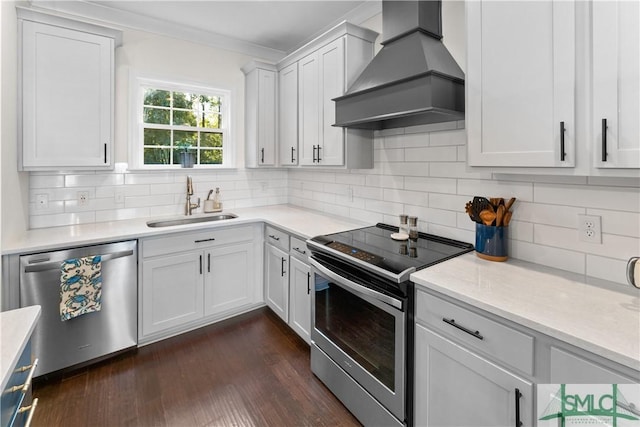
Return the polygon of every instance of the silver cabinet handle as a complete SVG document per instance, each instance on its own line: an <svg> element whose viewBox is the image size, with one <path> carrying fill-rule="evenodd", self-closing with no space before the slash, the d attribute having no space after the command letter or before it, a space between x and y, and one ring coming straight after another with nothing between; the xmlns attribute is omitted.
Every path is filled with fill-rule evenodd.
<svg viewBox="0 0 640 427"><path fill-rule="evenodd" d="M35 372L36 368L38 364L38 359L36 358L31 365L28 365L17 369L16 372L23 372L27 370L30 370L28 375L24 384L11 387L7 391L8 393L12 393L20 390L23 393L27 393L31 385L33 376Z"/></svg>
<svg viewBox="0 0 640 427"><path fill-rule="evenodd" d="M636 263L640 262L640 257L633 257L631 258L630 258L627 264L627 279L630 285L631 285L637 288L640 288L640 283L636 283L634 276L634 272Z"/></svg>
<svg viewBox="0 0 640 427"><path fill-rule="evenodd" d="M274 235L270 235L267 237L269 237L277 241L281 240L280 239L280 238Z"/></svg>
<svg viewBox="0 0 640 427"><path fill-rule="evenodd" d="M305 255L306 253L306 251L305 250L301 250L301 249L297 247L295 247L291 248L301 254Z"/></svg>
<svg viewBox="0 0 640 427"><path fill-rule="evenodd" d="M24 412L29 411L29 413L26 421L24 426L29 427L32 421L38 402L38 398L34 398L31 404L31 405L19 408L17 412L19 413L23 413Z"/></svg>
<svg viewBox="0 0 640 427"><path fill-rule="evenodd" d="M56 270L60 269L61 261L52 261L50 262L36 263L26 266L24 270L25 273L39 272L50 270ZM102 255L101 261L104 262L122 257L129 256L133 255L133 250L124 251Z"/></svg>

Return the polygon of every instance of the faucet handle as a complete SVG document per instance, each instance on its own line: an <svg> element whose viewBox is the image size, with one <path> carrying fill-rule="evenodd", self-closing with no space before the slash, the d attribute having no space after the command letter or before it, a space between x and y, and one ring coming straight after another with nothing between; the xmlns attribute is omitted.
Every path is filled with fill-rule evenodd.
<svg viewBox="0 0 640 427"><path fill-rule="evenodd" d="M191 176L187 176L187 194L189 195L193 195L193 191L192 178Z"/></svg>

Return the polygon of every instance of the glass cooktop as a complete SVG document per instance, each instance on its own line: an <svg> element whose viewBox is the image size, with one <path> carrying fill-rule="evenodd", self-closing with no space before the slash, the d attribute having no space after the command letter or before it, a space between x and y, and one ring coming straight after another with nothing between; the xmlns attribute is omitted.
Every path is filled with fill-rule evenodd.
<svg viewBox="0 0 640 427"><path fill-rule="evenodd" d="M399 228L384 224L373 226L311 238L307 243L311 251L316 251L330 255L346 262L390 273L395 276L404 276L411 272L422 269L473 250L473 245L459 241L420 232L418 240L410 240L398 241L391 238L391 234L397 232Z"/></svg>

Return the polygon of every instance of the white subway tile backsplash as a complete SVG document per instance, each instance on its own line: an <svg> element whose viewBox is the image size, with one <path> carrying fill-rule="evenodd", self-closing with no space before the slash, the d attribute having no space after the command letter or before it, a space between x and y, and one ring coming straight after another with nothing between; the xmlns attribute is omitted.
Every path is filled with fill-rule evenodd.
<svg viewBox="0 0 640 427"><path fill-rule="evenodd" d="M546 266L581 274L585 274L586 264L586 258L584 253L567 250L562 248L552 247L542 245L518 240L510 240L509 253L511 257L528 261Z"/></svg>
<svg viewBox="0 0 640 427"><path fill-rule="evenodd" d="M124 165L111 172L31 172L30 177L30 228L36 228L184 214L186 176L193 176L195 198L205 199L209 189L220 187L225 209L287 203L371 223L384 222L397 225L399 212L419 216L419 230L475 244L475 225L464 211L465 203L475 196L517 198L509 231L510 257L625 284L624 269L627 257L640 255L640 179L624 178L497 174L466 166L466 133L461 122L375 132L374 147L375 162L373 169L357 170L298 168L218 170L128 171ZM603 244L586 243L578 241L578 213L602 216ZM36 194L46 194L50 200L48 210L39 209L35 204ZM83 207L77 204L77 191L89 192L89 203ZM116 203L116 194L123 196L124 202Z"/></svg>
<svg viewBox="0 0 640 427"><path fill-rule="evenodd" d="M457 190L457 180L448 178L426 177L404 177L404 188L407 190L420 191L426 193L433 193L456 194Z"/></svg>
<svg viewBox="0 0 640 427"><path fill-rule="evenodd" d="M603 233L640 238L640 213L623 212L617 211L597 209L587 209L586 214L600 216L601 218L601 227ZM640 247L637 253L640 254Z"/></svg>
<svg viewBox="0 0 640 427"><path fill-rule="evenodd" d="M610 207L615 210L631 212L640 212L640 192L638 188L628 187L612 187L569 185L539 184L534 184L534 201L537 203L543 203L601 209L606 209Z"/></svg>
<svg viewBox="0 0 640 427"><path fill-rule="evenodd" d="M439 147L406 148L404 151L404 161L409 162L451 162L457 160L457 147L449 146L443 146Z"/></svg>
<svg viewBox="0 0 640 427"><path fill-rule="evenodd" d="M578 214L585 214L585 209L568 206L549 205L536 203L526 202L516 200L512 208L513 214L513 220L570 228L577 228L578 224Z"/></svg>
<svg viewBox="0 0 640 427"><path fill-rule="evenodd" d="M77 187L115 185L124 185L124 174L115 174L101 173L99 174L80 174L66 175L64 178L64 183L65 187Z"/></svg>
<svg viewBox="0 0 640 427"><path fill-rule="evenodd" d="M501 197L507 200L513 197L520 201L533 201L533 184L529 183L510 182L487 180L478 180L458 179L458 193L473 196L483 196L488 198L493 197Z"/></svg>
<svg viewBox="0 0 640 427"><path fill-rule="evenodd" d="M593 277L618 283L623 287L626 282L626 267L627 261L615 259L594 255L587 255L586 260L586 275Z"/></svg>

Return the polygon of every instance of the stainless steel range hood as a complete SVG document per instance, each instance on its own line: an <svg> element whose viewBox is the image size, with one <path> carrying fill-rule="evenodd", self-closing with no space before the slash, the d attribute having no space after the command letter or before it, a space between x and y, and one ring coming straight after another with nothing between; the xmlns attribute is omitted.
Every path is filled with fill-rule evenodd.
<svg viewBox="0 0 640 427"><path fill-rule="evenodd" d="M427 0L401 1L389 0L382 2L383 34L385 38L383 47L343 96L334 99L336 106L336 121L335 126L376 130L461 120L464 120L464 74L442 42L441 0Z"/></svg>

